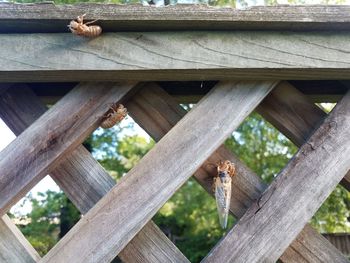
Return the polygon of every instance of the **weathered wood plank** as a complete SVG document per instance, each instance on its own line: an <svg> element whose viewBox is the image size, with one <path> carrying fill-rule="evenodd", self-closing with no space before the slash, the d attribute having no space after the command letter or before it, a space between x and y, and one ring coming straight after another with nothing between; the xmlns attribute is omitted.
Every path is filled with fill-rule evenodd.
<svg viewBox="0 0 350 263"><path fill-rule="evenodd" d="M19 230L12 222L10 218L5 214L0 220L0 262L5 263L34 263L39 261L40 257L33 247L32 247Z"/></svg>
<svg viewBox="0 0 350 263"><path fill-rule="evenodd" d="M128 102L127 106L130 114L136 122L140 125L157 141L163 136L185 115L186 111L180 107L174 99L156 85L150 84L138 92L137 96L134 96L132 101ZM215 172L210 164L216 163L220 160L228 159L235 163L237 174L233 179L232 186L232 192L230 208L230 212L238 218L240 218L253 202L259 198L261 194L267 187L256 174L255 174L248 168L233 154L224 146L220 146L194 174L195 178L204 188L209 194L213 195L212 188L212 179ZM345 257L321 235L307 225L290 246L283 254L280 259L284 262L319 262L346 262ZM280 85L285 86L282 82L274 89L279 89Z"/></svg>
<svg viewBox="0 0 350 263"><path fill-rule="evenodd" d="M114 31L129 30L133 31L156 30L262 30L348 30L350 26L350 6L323 6L287 6L253 7L242 10L210 7L203 5L185 5L169 6L165 8L146 7L139 5L130 5L92 4L63 5L43 4L18 4L0 3L1 11L0 15L1 25L0 32L65 32L67 23L78 15L87 12L89 19L98 19L105 31Z"/></svg>
<svg viewBox="0 0 350 263"><path fill-rule="evenodd" d="M116 183L83 146L78 146L74 152L54 170L50 174L55 181L80 211L84 214L106 194ZM119 256L123 262L189 262L186 258L153 222L149 222L120 253ZM3 105L4 100L0 98L0 116L9 127L18 135L28 126L43 114L47 110L29 88L16 86L7 91L7 97L12 98L10 105Z"/></svg>
<svg viewBox="0 0 350 263"><path fill-rule="evenodd" d="M157 211L209 156L270 91L277 84L271 81L261 82L222 82L187 115L149 152L143 158L129 173L90 210L56 246L45 256L41 262L106 262L112 259L113 255L119 252L150 219ZM223 110L222 105L227 105ZM213 127L209 132L208 127ZM197 156L195 161L192 157ZM79 257L76 256L79 250Z"/></svg>
<svg viewBox="0 0 350 263"><path fill-rule="evenodd" d="M245 32L235 31L233 32L163 32L107 33L93 40L77 37L71 34L0 34L0 41L3 47L12 46L12 49L0 48L0 81L5 82L56 81L94 81L131 80L182 80L245 79L348 79L350 75L350 33L328 32L312 32L306 33L284 32Z"/></svg>
<svg viewBox="0 0 350 263"><path fill-rule="evenodd" d="M119 84L90 83L78 85L75 89L68 94L21 134L0 153L0 214L3 214L51 170L55 168L64 157L75 149L92 131L98 127L100 119L106 111L111 103L118 101L125 97L134 85L129 83ZM2 96L4 103L10 105L13 98Z"/></svg>
<svg viewBox="0 0 350 263"><path fill-rule="evenodd" d="M295 238L319 207L350 168L350 124L350 91L330 114L322 125L302 147L292 160L257 201L252 205L241 219L219 244L209 253L204 262L274 262Z"/></svg>
<svg viewBox="0 0 350 263"><path fill-rule="evenodd" d="M297 90L290 84L286 82L282 82L273 92L272 91L257 108L257 111L266 119L291 140L295 144L299 147L304 143L305 143L314 130L319 127L323 120L328 115L307 99L302 93ZM341 184L348 190L350 190L350 170L342 179Z"/></svg>
<svg viewBox="0 0 350 263"><path fill-rule="evenodd" d="M309 225L306 225L289 247L283 254L280 259L284 262L293 263L313 263L344 262L342 263L349 262L347 258L335 247L324 237Z"/></svg>

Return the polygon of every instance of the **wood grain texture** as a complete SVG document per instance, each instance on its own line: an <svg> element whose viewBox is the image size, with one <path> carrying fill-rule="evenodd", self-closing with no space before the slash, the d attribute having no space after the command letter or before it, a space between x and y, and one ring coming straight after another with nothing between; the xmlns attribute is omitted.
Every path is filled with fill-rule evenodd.
<svg viewBox="0 0 350 263"><path fill-rule="evenodd" d="M0 153L0 214L6 213L9 209L15 203L51 170L55 168L64 157L71 152L94 130L98 127L101 117L107 110L110 104L119 101L127 94L135 84L113 84L91 83L79 85L56 104L21 134ZM12 97L2 96L5 105L11 105Z"/></svg>
<svg viewBox="0 0 350 263"><path fill-rule="evenodd" d="M126 30L130 31L177 30L291 30L348 30L350 26L350 6L345 6L320 5L314 6L285 6L253 7L242 10L227 8L219 8L202 5L184 5L168 6L164 8L146 7L138 5L88 4L67 5L39 4L18 4L0 3L0 20L2 25L0 32L66 32L68 22L77 16L87 12L87 19L98 19L105 32Z"/></svg>
<svg viewBox="0 0 350 263"><path fill-rule="evenodd" d="M34 263L39 261L40 257L35 250L25 238L18 228L14 224L8 216L4 215L0 220L0 262L5 263Z"/></svg>
<svg viewBox="0 0 350 263"><path fill-rule="evenodd" d="M211 164L216 163L221 160L230 160L236 165L237 176L233 177L232 188L232 193L230 207L230 212L238 218L242 217L245 212L260 196L267 187L258 176L248 168L233 154L222 145L218 148L194 174L195 179L200 183L209 194L213 195L212 186L213 176L217 173ZM137 96L134 96L133 100L128 102L127 107L134 120L157 141L169 131L187 112L170 96L156 85L149 85L138 92ZM310 262L314 263L329 262L346 262L345 257L331 244L327 240L311 227L307 225L290 246L283 254L280 259L284 262ZM284 86L283 82L275 87L280 90L279 86Z"/></svg>
<svg viewBox="0 0 350 263"><path fill-rule="evenodd" d="M282 82L276 89L267 96L261 104L257 107L257 111L287 137L297 146L299 147L306 142L313 132L322 122L327 115L327 114L314 104L308 100L308 98L287 82ZM350 191L350 170L344 177L340 184Z"/></svg>
<svg viewBox="0 0 350 263"><path fill-rule="evenodd" d="M350 168L350 123L350 91L330 114L320 127L304 145L263 194L248 210L240 220L219 244L211 251L203 262L273 262L277 260L288 246L297 236L304 226L347 172Z"/></svg>
<svg viewBox="0 0 350 263"><path fill-rule="evenodd" d="M61 241L43 258L41 262L107 262L129 242L174 193L209 156L270 91L275 86L276 82L225 82L218 84L214 90L210 93L164 137L155 146L151 151L147 153L137 165L83 217ZM227 105L223 110L220 105ZM213 128L209 133L208 126ZM79 250L79 257L76 256ZM195 155L196 159L191 158Z"/></svg>
<svg viewBox="0 0 350 263"><path fill-rule="evenodd" d="M0 48L0 81L5 82L58 81L88 81L141 80L202 80L225 79L347 79L350 75L350 33L328 32L310 32L306 33L286 32L255 31L205 32L149 32L107 33L95 39L88 39L68 34L0 34L0 41L3 46L12 46L12 49Z"/></svg>
<svg viewBox="0 0 350 263"><path fill-rule="evenodd" d="M50 174L55 181L80 211L84 214L114 186L115 182L101 166L83 146L78 146L76 150L72 153L55 169ZM120 252L119 256L124 262L189 262L186 258L153 222L149 222L131 242ZM45 112L46 108L30 89L22 85L18 85L8 90L6 96L8 98L12 98L10 104L4 105L4 99L0 99L0 116L16 135L18 135ZM7 239L8 242L13 241Z"/></svg>

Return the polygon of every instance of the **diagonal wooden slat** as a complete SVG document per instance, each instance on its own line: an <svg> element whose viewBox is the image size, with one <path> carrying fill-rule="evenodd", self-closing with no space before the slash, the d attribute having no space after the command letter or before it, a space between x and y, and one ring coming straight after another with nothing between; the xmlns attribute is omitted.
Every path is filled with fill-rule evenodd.
<svg viewBox="0 0 350 263"><path fill-rule="evenodd" d="M163 136L185 115L186 111L170 96L156 85L148 85L147 87L139 91L137 96L134 96L133 100L128 102L127 106L130 113L137 123L142 126L157 142ZM193 174L197 180L209 193L213 195L212 188L212 177L215 172L208 168L213 166L206 166L221 160L229 159L234 162L237 170L238 175L233 178L233 186L230 208L231 213L240 218L248 208L261 194L267 187L262 181L233 154L224 146L220 146L210 158ZM321 235L311 227L307 225L291 245L280 258L284 262L346 262L345 257L331 244ZM274 90L279 88L283 83L276 86Z"/></svg>
<svg viewBox="0 0 350 263"><path fill-rule="evenodd" d="M307 97L287 82L281 82L278 88L271 92L267 98L257 107L257 111L266 119L285 135L295 144L299 147L307 140L312 133L321 123L327 114L311 102L309 101ZM350 191L350 170L344 177L340 184Z"/></svg>
<svg viewBox="0 0 350 263"><path fill-rule="evenodd" d="M5 214L0 220L0 262L5 263L34 263L39 261L40 257L33 247L30 244L19 230L12 222L10 218Z"/></svg>
<svg viewBox="0 0 350 263"><path fill-rule="evenodd" d="M99 262L108 262L133 238L157 211L208 157L271 90L275 86L276 82L267 81L263 82L245 81L247 82L222 82L211 92L187 115L149 152L142 159L128 174L120 180L119 184L100 200L47 255L43 258L41 262ZM79 250L79 257L76 256Z"/></svg>
<svg viewBox="0 0 350 263"><path fill-rule="evenodd" d="M350 121L350 92L348 92L319 128L304 145L264 193L248 210L236 225L218 245L209 253L204 262L274 262L295 238L316 211L350 168Z"/></svg>
<svg viewBox="0 0 350 263"><path fill-rule="evenodd" d="M58 183L61 189L65 192L80 211L84 214L115 185L115 182L83 146L78 146L74 152L54 170L50 174L53 179ZM119 255L123 262L189 262L186 258L153 222L149 222L135 238L123 249ZM29 88L21 86L11 88L6 95L0 98L0 116L9 127L18 135L28 126L43 114L46 110L46 108ZM11 103L3 103L9 100L11 97Z"/></svg>
<svg viewBox="0 0 350 263"><path fill-rule="evenodd" d="M0 153L0 214L3 214L40 180L61 161L61 159L75 149L93 130L97 128L100 119L107 110L110 104L119 100L126 96L134 85L130 83L118 84L91 84L80 84L27 129Z"/></svg>

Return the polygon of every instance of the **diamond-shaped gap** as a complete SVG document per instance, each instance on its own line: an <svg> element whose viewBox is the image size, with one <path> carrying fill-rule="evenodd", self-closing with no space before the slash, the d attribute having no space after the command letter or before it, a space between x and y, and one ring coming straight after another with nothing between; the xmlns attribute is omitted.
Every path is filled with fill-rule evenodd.
<svg viewBox="0 0 350 263"><path fill-rule="evenodd" d="M41 256L44 256L69 230L80 220L81 214L74 205L60 189L54 181L48 176L47 176L42 180L23 198L11 209L9 214L13 221L19 228L24 235Z"/></svg>
<svg viewBox="0 0 350 263"><path fill-rule="evenodd" d="M285 166L297 151L297 147L286 137L273 126L263 118L260 114L254 112L249 116L247 117L237 130L232 133L232 136L225 141L225 146L236 155L266 183L271 183L275 177Z"/></svg>
<svg viewBox="0 0 350 263"><path fill-rule="evenodd" d="M145 154L154 146L155 142L129 115L125 119L110 129L105 129L99 128L93 132L89 138L85 141L84 145L92 152L92 156L104 167L115 180L119 179L123 176L140 161Z"/></svg>
<svg viewBox="0 0 350 263"><path fill-rule="evenodd" d="M8 213L13 222L14 222L31 244L38 252L43 257L74 225L80 218L80 213L69 200L63 192L59 188L55 182L48 176L46 176L24 197L12 207ZM16 137L0 118L0 151L15 139Z"/></svg>

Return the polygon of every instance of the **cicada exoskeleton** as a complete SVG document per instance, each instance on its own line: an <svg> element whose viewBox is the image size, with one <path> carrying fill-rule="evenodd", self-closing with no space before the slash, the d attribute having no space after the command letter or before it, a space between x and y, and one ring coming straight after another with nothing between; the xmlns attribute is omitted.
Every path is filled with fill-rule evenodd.
<svg viewBox="0 0 350 263"><path fill-rule="evenodd" d="M230 206L232 177L233 177L235 172L235 168L234 164L227 160L225 161L219 161L217 165L217 175L214 179L214 187L216 202L219 217L220 225L224 230L227 226L228 215Z"/></svg>

